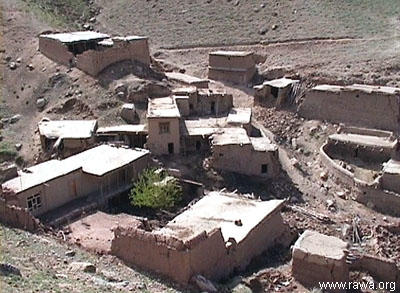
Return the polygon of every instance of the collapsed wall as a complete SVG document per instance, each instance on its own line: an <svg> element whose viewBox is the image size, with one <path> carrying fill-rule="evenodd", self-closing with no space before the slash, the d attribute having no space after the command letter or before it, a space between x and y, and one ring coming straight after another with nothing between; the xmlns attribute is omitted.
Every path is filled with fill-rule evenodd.
<svg viewBox="0 0 400 293"><path fill-rule="evenodd" d="M312 119L325 120L337 123L346 123L357 126L382 129L395 131L399 131L400 113L400 90L395 88L379 87L360 85L356 85L344 87L328 85L320 85L307 92L302 103L299 107L298 111L300 115L308 119Z"/></svg>
<svg viewBox="0 0 400 293"><path fill-rule="evenodd" d="M33 216L27 209L7 204L6 200L0 197L0 222L15 228L23 229L28 231L33 232L37 230L41 227L40 221ZM6 196L7 191L2 191L2 196L6 197L7 196L14 196L11 194Z"/></svg>

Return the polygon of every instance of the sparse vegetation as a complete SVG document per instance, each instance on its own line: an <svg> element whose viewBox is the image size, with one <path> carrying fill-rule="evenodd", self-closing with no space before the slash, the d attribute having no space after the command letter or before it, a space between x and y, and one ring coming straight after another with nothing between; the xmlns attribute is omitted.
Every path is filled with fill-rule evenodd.
<svg viewBox="0 0 400 293"><path fill-rule="evenodd" d="M9 160L13 160L17 155L18 154L14 147L8 142L2 141L4 142L0 142L0 162L3 162Z"/></svg>
<svg viewBox="0 0 400 293"><path fill-rule="evenodd" d="M88 20L93 14L89 6L89 0L22 0L26 6L27 11L31 11L46 22L52 25L59 27L63 27L67 25L73 25L77 27L81 23Z"/></svg>
<svg viewBox="0 0 400 293"><path fill-rule="evenodd" d="M171 209L182 199L182 189L176 179L159 170L153 169L146 169L141 175L135 186L131 191L130 197L131 199L131 204L138 207L143 207L155 209Z"/></svg>

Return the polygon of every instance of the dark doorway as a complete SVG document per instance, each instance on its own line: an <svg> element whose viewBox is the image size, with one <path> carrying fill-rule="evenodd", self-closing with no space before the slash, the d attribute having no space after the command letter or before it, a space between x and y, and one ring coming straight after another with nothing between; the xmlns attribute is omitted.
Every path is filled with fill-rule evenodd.
<svg viewBox="0 0 400 293"><path fill-rule="evenodd" d="M201 142L200 141L196 141L196 149L198 152L201 148Z"/></svg>
<svg viewBox="0 0 400 293"><path fill-rule="evenodd" d="M174 152L174 144L173 143L169 143L168 146L168 152L169 154L173 154Z"/></svg>
<svg viewBox="0 0 400 293"><path fill-rule="evenodd" d="M215 114L215 102L211 102L211 113L214 114Z"/></svg>
<svg viewBox="0 0 400 293"><path fill-rule="evenodd" d="M263 174L267 174L268 172L268 165L266 164L262 164L261 167L261 173Z"/></svg>
<svg viewBox="0 0 400 293"><path fill-rule="evenodd" d="M274 98L277 98L278 96L279 89L275 87L271 87L271 93Z"/></svg>

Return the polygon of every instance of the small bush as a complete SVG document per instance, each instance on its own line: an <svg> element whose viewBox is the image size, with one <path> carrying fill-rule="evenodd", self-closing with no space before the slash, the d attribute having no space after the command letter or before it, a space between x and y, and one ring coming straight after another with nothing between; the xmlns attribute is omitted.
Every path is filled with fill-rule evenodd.
<svg viewBox="0 0 400 293"><path fill-rule="evenodd" d="M140 176L130 194L131 204L138 207L145 207L155 209L171 209L182 200L182 189L178 182L175 178L168 176L163 172L153 169L146 169Z"/></svg>
<svg viewBox="0 0 400 293"><path fill-rule="evenodd" d="M4 142L0 142L0 162L2 162L12 160L16 157L18 153L17 152L12 144L2 141Z"/></svg>

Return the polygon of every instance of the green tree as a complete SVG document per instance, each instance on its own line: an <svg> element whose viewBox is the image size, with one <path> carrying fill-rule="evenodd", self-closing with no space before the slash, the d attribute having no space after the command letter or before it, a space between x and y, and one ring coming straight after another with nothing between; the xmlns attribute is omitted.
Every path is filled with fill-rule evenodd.
<svg viewBox="0 0 400 293"><path fill-rule="evenodd" d="M146 207L156 209L172 209L182 198L182 189L176 178L169 176L164 172L154 169L147 169L143 171L135 185L132 189L130 193L131 205L139 207Z"/></svg>

